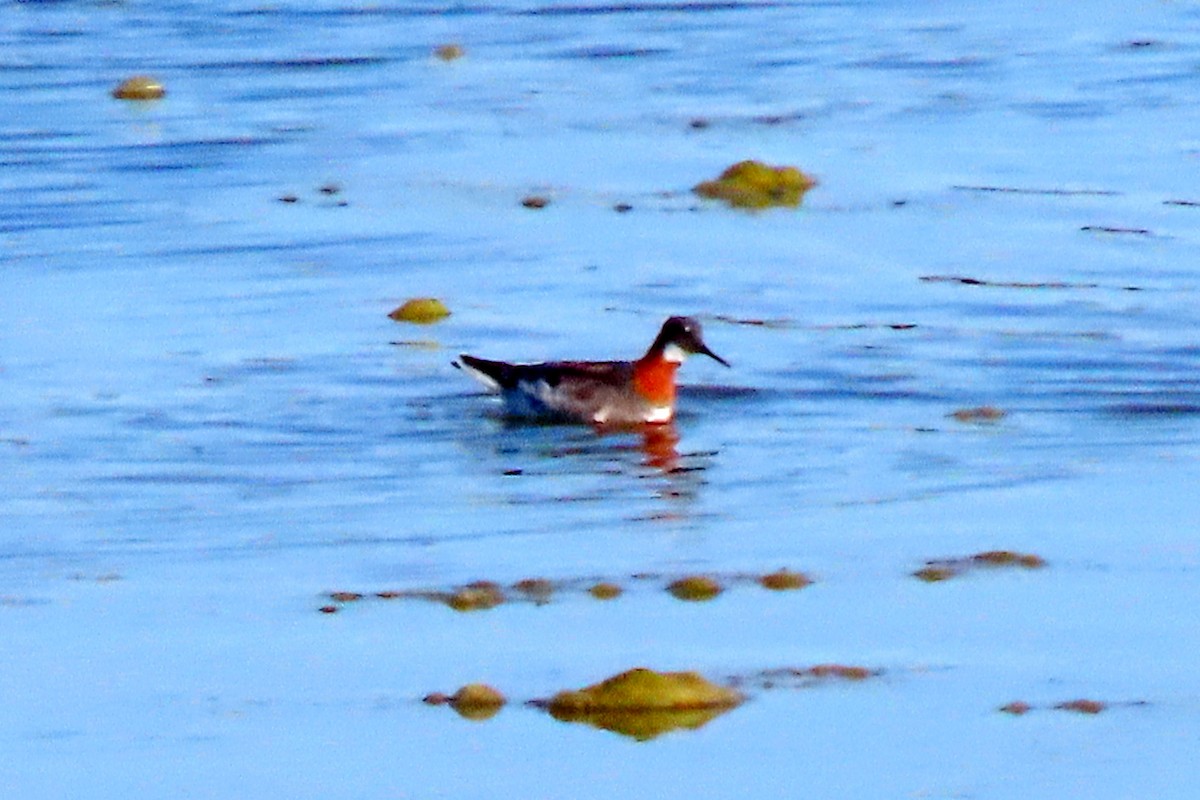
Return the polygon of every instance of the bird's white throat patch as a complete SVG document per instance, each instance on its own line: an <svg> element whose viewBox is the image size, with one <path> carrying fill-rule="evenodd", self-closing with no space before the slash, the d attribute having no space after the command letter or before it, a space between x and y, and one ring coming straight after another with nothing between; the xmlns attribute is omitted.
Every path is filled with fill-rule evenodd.
<svg viewBox="0 0 1200 800"><path fill-rule="evenodd" d="M678 345L674 343L668 343L664 349L662 355L664 360L676 363L681 364L686 360L688 353Z"/></svg>

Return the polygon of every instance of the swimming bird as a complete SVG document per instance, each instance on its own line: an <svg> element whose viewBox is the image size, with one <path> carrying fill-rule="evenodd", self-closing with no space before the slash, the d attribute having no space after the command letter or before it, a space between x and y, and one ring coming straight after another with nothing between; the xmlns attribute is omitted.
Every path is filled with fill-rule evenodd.
<svg viewBox="0 0 1200 800"><path fill-rule="evenodd" d="M667 319L645 355L635 361L558 361L535 363L511 363L484 359L464 354L454 364L502 395L509 416L579 421L601 426L667 423L674 418L676 394L675 373L689 354L704 354L729 368L729 363L712 351L703 341L700 323L689 317L674 316Z"/></svg>

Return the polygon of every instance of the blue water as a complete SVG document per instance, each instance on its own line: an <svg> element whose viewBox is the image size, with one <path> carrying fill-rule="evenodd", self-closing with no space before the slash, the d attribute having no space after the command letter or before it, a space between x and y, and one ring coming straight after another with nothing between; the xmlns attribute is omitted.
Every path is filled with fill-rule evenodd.
<svg viewBox="0 0 1200 800"><path fill-rule="evenodd" d="M1200 438L1197 239L1200 17L1189 5L806 3L170 3L7 2L0 7L0 390L0 784L11 797L380 797L814 796L1187 798L1200 745L1200 697L1195 684ZM686 365L674 444L576 427L513 427L449 362L461 351L509 359L636 357L645 348L666 315L695 314L732 371L702 358ZM521 704L637 666L698 670L717 680L834 661L882 670L869 682L752 690L749 702L702 727L642 742L553 719ZM820 180L801 209L742 213L694 199L689 188L745 157L799 166ZM446 590L476 578L508 583L532 576L567 582L551 602L460 614L430 602L365 600L319 614L329 591ZM711 603L681 603L660 589L673 575L763 573L786 565L817 580L801 593L770 594L743 580ZM1047 569L975 573L930 586L910 576L927 561L996 549L1039 553ZM515 701L490 721L471 723L419 699L475 680L494 684ZM386 313L411 296L439 296L454 315L428 328L392 322ZM143 71L163 79L168 97L148 104L114 101L110 89ZM577 589L598 578L625 585L622 599L601 604ZM1051 709L1081 696L1111 704L1094 718ZM958 422L953 411L987 405L1007 412L996 422ZM995 711L1018 698L1035 709L1019 719ZM432 49L452 41L466 56L443 63ZM531 193L552 201L536 212L519 203Z"/></svg>

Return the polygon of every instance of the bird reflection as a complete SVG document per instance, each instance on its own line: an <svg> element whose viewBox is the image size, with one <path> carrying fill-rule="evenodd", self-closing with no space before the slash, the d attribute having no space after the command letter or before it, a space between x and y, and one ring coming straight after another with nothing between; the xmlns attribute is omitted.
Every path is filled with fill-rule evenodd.
<svg viewBox="0 0 1200 800"><path fill-rule="evenodd" d="M681 451L682 434L674 422L623 426L579 426L518 423L505 419L490 445L498 463L491 462L503 476L522 479L506 487L503 504L529 505L547 501L594 502L649 494L670 502L670 508L650 512L652 518L688 516L678 504L688 505L705 483L705 475L715 451Z"/></svg>

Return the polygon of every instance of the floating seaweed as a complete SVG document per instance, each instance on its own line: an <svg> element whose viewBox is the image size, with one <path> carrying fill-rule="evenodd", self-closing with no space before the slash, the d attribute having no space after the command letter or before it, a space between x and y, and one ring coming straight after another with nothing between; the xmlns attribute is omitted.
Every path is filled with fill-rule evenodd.
<svg viewBox="0 0 1200 800"><path fill-rule="evenodd" d="M394 320L418 324L431 324L439 321L450 315L450 311L441 300L434 298L414 298L407 301L389 313L389 317Z"/></svg>
<svg viewBox="0 0 1200 800"><path fill-rule="evenodd" d="M948 416L960 422L983 422L987 423L999 421L1007 416L1007 412L995 406L985 405L976 407L964 408L951 412Z"/></svg>
<svg viewBox="0 0 1200 800"><path fill-rule="evenodd" d="M464 47L456 43L448 43L437 46L434 50L433 53L436 58L442 61L451 61L459 59L465 55L465 51Z"/></svg>
<svg viewBox="0 0 1200 800"><path fill-rule="evenodd" d="M811 584L812 580L803 573L791 571L785 568L762 575L758 580L764 588L775 591L794 590L805 588Z"/></svg>
<svg viewBox="0 0 1200 800"><path fill-rule="evenodd" d="M505 596L499 584L489 581L476 581L460 588L455 592L446 597L444 602L451 608L457 611L465 611L486 610L494 608L505 602Z"/></svg>
<svg viewBox="0 0 1200 800"><path fill-rule="evenodd" d="M464 718L479 721L491 718L507 703L506 697L498 690L486 684L474 683L465 685L451 695L436 692L425 696L422 701L431 705L449 705Z"/></svg>
<svg viewBox="0 0 1200 800"><path fill-rule="evenodd" d="M682 577L673 581L667 586L667 591L678 599L688 601L705 601L710 600L722 593L723 589L722 585L712 577L700 575Z"/></svg>
<svg viewBox="0 0 1200 800"><path fill-rule="evenodd" d="M645 668L635 668L579 690L561 691L547 701L536 701L536 705L543 706L559 721L580 722L642 740L647 740L676 729L696 729L722 713L740 704L745 699L739 691L712 683L696 672L675 672L661 673Z"/></svg>
<svg viewBox="0 0 1200 800"><path fill-rule="evenodd" d="M152 76L144 75L137 75L124 80L111 91L111 95L116 99L138 101L157 100L165 96L166 92L165 87L162 82Z"/></svg>
<svg viewBox="0 0 1200 800"><path fill-rule="evenodd" d="M1041 557L1035 554L1004 550L991 550L965 557L948 559L930 560L924 566L913 573L914 577L928 583L941 582L961 575L973 569L988 568L1003 568L1038 569L1045 567L1047 562Z"/></svg>
<svg viewBox="0 0 1200 800"><path fill-rule="evenodd" d="M746 160L728 167L717 179L702 182L693 187L693 192L703 198L720 200L735 208L750 209L761 209L775 206L786 207L799 207L805 195L817 182L794 166L773 167L755 160Z"/></svg>

